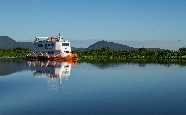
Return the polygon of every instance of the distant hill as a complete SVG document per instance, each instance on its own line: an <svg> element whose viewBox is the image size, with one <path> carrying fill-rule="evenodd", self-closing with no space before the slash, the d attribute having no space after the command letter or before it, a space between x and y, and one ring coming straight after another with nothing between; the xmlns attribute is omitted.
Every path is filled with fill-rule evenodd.
<svg viewBox="0 0 186 115"><path fill-rule="evenodd" d="M16 47L19 48L27 48L31 49L33 45L33 43L31 42L16 42Z"/></svg>
<svg viewBox="0 0 186 115"><path fill-rule="evenodd" d="M130 50L134 49L134 48L127 45L119 44L121 43L110 42L102 40L103 41L99 41L91 45L88 48L84 48L72 47L72 51L81 50L79 51L93 50L103 48L109 48L116 51L126 50ZM8 36L0 36L0 49L5 49L20 48L32 48L33 43L31 42L17 42Z"/></svg>
<svg viewBox="0 0 186 115"><path fill-rule="evenodd" d="M103 40L101 41L99 41L89 46L88 49L91 50L99 49L103 48L107 48L117 51L127 50L131 50L135 48L129 46L117 43L112 42L108 42Z"/></svg>
<svg viewBox="0 0 186 115"><path fill-rule="evenodd" d="M8 36L0 36L0 49L6 49L15 48L16 46L16 41L11 38Z"/></svg>
<svg viewBox="0 0 186 115"><path fill-rule="evenodd" d="M10 37L8 36L0 36L0 49L5 49L20 48L32 48L32 42L17 42Z"/></svg>

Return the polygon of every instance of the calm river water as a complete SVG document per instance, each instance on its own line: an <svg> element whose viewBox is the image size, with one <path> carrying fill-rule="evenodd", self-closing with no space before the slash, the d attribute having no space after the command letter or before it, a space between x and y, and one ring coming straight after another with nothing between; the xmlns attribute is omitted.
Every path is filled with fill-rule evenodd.
<svg viewBox="0 0 186 115"><path fill-rule="evenodd" d="M63 114L67 115L72 114L88 114L92 115L97 114L114 114L112 115L121 114L154 114L152 115L186 114L186 66L172 65L167 65L149 64L145 65L141 64L122 64L98 65L82 63L80 64L70 64L66 62L62 63L52 62L28 62L24 63L0 63L0 115L37 115L35 114L44 115L52 115Z"/></svg>

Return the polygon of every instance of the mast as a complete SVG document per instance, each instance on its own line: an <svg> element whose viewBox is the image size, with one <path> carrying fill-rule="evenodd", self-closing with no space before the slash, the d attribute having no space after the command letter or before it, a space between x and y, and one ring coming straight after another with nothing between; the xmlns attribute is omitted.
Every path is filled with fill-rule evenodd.
<svg viewBox="0 0 186 115"><path fill-rule="evenodd" d="M63 40L63 31L61 36L61 33L58 33L59 40Z"/></svg>

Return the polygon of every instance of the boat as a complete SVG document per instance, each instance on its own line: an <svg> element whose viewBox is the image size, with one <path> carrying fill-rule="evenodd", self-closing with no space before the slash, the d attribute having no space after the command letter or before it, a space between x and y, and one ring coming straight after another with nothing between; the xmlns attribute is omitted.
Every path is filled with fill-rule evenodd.
<svg viewBox="0 0 186 115"><path fill-rule="evenodd" d="M26 56L28 60L36 60L45 61L43 60L50 61L67 61L72 63L77 61L77 59L78 59L76 54L72 53L71 46L70 42L68 40L64 40L64 38L59 34L56 36L46 37L42 37L36 36L35 39L33 43L32 52Z"/></svg>

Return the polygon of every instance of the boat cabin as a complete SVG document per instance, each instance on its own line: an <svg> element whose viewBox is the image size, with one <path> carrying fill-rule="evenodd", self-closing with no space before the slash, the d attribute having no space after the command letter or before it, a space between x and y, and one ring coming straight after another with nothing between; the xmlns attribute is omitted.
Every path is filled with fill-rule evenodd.
<svg viewBox="0 0 186 115"><path fill-rule="evenodd" d="M70 55L71 51L71 49L70 42L66 40L65 40L59 36L55 37L35 37L35 42L34 40L32 52L37 56L66 56Z"/></svg>

